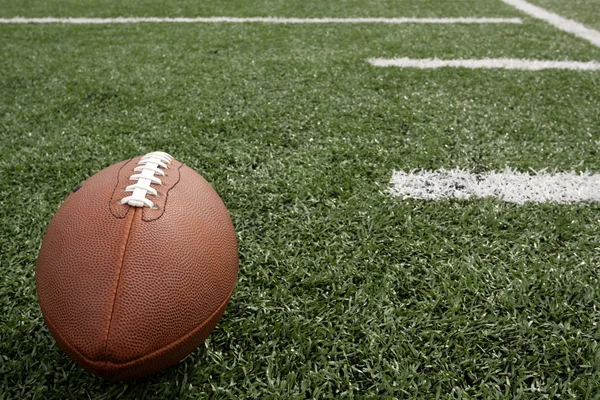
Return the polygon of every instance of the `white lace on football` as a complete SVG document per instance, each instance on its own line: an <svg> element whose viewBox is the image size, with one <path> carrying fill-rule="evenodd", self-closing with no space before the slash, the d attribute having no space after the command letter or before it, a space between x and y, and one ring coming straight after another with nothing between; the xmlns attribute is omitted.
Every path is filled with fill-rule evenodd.
<svg viewBox="0 0 600 400"><path fill-rule="evenodd" d="M120 204L127 204L134 207L145 207L156 208L154 203L146 197L149 194L155 196L159 195L157 190L150 185L154 184L162 186L162 182L159 176L165 176L165 171L173 158L169 154L162 152L153 152L144 155L138 163L138 166L133 170L140 173L131 175L130 180L137 181L135 184L130 185L125 188L125 192L130 192L132 194L120 200Z"/></svg>

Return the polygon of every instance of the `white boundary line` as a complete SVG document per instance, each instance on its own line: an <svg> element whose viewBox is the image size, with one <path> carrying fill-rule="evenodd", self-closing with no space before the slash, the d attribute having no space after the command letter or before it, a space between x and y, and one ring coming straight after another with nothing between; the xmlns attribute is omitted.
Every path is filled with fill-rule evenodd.
<svg viewBox="0 0 600 400"><path fill-rule="evenodd" d="M435 171L414 171L410 172L394 171L387 192L393 196L426 200L435 200L451 198L461 199L494 197L503 201L521 204L528 202L535 202L540 203L547 202L565 204L587 201L600 202L600 175L587 173L563 172L550 173L545 171L533 172L533 174L523 173L507 168L501 172L492 171L480 174L476 174L459 169L448 170L442 169Z"/></svg>
<svg viewBox="0 0 600 400"><path fill-rule="evenodd" d="M432 69L446 67L477 69L502 69L535 71L549 69L559 69L589 71L600 70L600 62L592 61L588 62L566 61L535 60L515 59L459 59L455 60L425 59L395 58L390 59L378 58L372 58L368 60L372 65L380 67L394 67L409 68Z"/></svg>
<svg viewBox="0 0 600 400"><path fill-rule="evenodd" d="M128 17L106 18L56 18L52 17L34 18L14 17L16 18L0 18L0 23L9 24L40 24L51 23L74 24L120 24L143 23L260 23L287 24L315 24L338 23L354 24L367 23L393 24L414 23L447 24L522 24L522 20L518 18L291 18L269 17L197 17L193 18L177 17L172 18L164 17Z"/></svg>
<svg viewBox="0 0 600 400"><path fill-rule="evenodd" d="M587 27L576 21L562 17L545 9L531 4L523 0L503 0L506 4L510 5L527 14L535 18L543 20L549 23L559 29L568 32L586 40L598 47L600 47L600 32Z"/></svg>

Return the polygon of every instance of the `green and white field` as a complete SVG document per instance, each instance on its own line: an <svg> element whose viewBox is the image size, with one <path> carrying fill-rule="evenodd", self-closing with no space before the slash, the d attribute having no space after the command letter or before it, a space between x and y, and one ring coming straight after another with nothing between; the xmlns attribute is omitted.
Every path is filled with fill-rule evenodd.
<svg viewBox="0 0 600 400"><path fill-rule="evenodd" d="M519 10L501 0L356 0L305 2L297 0L211 1L0 0L0 373L0 399L189 399L436 398L449 399L600 398L600 204L593 201L512 203L496 197L420 199L392 196L388 190L393 172L460 168L475 174L510 168L519 172L552 171L600 173L600 70L443 68L429 69L373 66L369 58L507 59L600 62L600 46ZM222 320L206 342L177 366L149 378L110 384L74 365L57 346L44 323L35 292L35 262L47 224L72 188L107 165L152 151L165 151L201 173L225 200L238 235L240 259L239 282ZM16 23L11 18L222 17L310 18L518 18L522 23L264 23L260 22ZM599 0L530 0L532 4L581 23L600 36Z"/></svg>

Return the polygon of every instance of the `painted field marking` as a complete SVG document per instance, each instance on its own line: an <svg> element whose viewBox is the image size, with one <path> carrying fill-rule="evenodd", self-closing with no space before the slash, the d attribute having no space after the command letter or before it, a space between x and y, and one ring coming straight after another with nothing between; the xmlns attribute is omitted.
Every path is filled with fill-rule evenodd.
<svg viewBox="0 0 600 400"><path fill-rule="evenodd" d="M510 5L527 14L535 18L543 20L549 23L559 29L568 32L586 40L598 47L600 47L600 32L587 27L576 21L562 17L545 9L531 4L523 0L503 0L506 4Z"/></svg>
<svg viewBox="0 0 600 400"><path fill-rule="evenodd" d="M394 171L390 183L389 193L394 196L426 200L435 200L451 198L461 199L493 197L506 202L522 204L526 202L534 202L541 203L546 202L563 204L587 201L600 202L600 175L587 173L563 172L550 173L545 171L533 172L533 174L523 173L507 168L501 172L494 171L478 174L458 169L448 170L442 169L435 171L416 171L410 172Z"/></svg>
<svg viewBox="0 0 600 400"><path fill-rule="evenodd" d="M380 67L394 67L409 68L432 69L446 67L477 69L495 69L528 70L533 71L549 69L583 70L590 71L600 70L600 62L592 61L587 62L567 61L535 60L513 59L459 59L455 60L427 59L393 58L389 59L381 58L372 58L368 60L372 65Z"/></svg>
<svg viewBox="0 0 600 400"><path fill-rule="evenodd" d="M9 24L42 24L46 23L79 24L120 24L143 23L262 23L285 24L325 24L329 23L340 24L368 24L372 23L389 24L417 23L436 24L522 24L522 20L518 18L291 18L269 17L195 17L191 18L181 17L128 17L106 18L56 18L52 17L34 18L14 17L16 18L0 18L0 23Z"/></svg>

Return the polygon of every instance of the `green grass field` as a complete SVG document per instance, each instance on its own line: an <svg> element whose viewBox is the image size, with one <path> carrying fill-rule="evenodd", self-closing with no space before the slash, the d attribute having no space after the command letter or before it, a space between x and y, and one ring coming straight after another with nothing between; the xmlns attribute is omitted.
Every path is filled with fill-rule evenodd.
<svg viewBox="0 0 600 400"><path fill-rule="evenodd" d="M533 0L532 3L548 9L565 17L577 20L596 30L600 29L600 14L599 10L600 4L599 0L575 0L571 1L551 0Z"/></svg>
<svg viewBox="0 0 600 400"><path fill-rule="evenodd" d="M535 71L377 68L366 62L370 57L454 58L513 58L600 61L600 48L513 9L499 0L432 1L428 0L312 2L286 1L175 1L167 3L99 0L42 2L0 0L0 17L233 16L352 17L519 17L524 24L458 25L307 24L303 25L234 24L0 25L0 399L341 398L447 398L451 399L600 398L600 207L597 203L516 205L493 199L424 201L389 197L386 191L393 170L462 168L474 171L543 169L600 173L600 71ZM216 189L229 209L239 239L240 269L238 284L222 320L206 342L180 364L156 376L122 383L107 383L76 366L58 348L44 324L35 293L35 261L46 226L72 188L101 169L116 162L155 150L165 151L200 172ZM597 0L573 1L569 16L598 30L600 13ZM561 13L558 1L538 0L536 4Z"/></svg>

